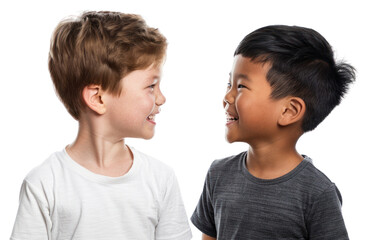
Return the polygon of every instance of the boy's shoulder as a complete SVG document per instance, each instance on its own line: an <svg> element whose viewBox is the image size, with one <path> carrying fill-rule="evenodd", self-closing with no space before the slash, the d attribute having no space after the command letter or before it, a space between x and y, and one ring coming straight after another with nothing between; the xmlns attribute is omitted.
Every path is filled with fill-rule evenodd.
<svg viewBox="0 0 369 240"><path fill-rule="evenodd" d="M247 152L242 152L238 154L230 156L220 159L214 160L211 165L208 171L207 176L207 181L209 181L209 184L214 186L218 184L224 185L231 184L231 185L236 181L243 181L244 176L243 172L243 168L246 168L244 162Z"/></svg>
<svg viewBox="0 0 369 240"><path fill-rule="evenodd" d="M173 171L173 169L168 165L155 157L154 157L143 152L133 147L130 147L131 151L133 152L134 158L140 159L140 162L141 160L143 164L151 168L156 171L158 170L162 171L167 172Z"/></svg>
<svg viewBox="0 0 369 240"><path fill-rule="evenodd" d="M306 166L304 168L297 176L295 180L295 181L308 188L312 191L319 195L324 192L329 190L330 189L335 189L339 196L340 198L340 194L334 183L320 170L314 165L312 159L306 156L304 156L304 161Z"/></svg>
<svg viewBox="0 0 369 240"><path fill-rule="evenodd" d="M95 181L101 181L105 180L105 176L99 176L87 170L73 162L69 159L64 149L53 153L39 165L33 168L25 177L24 181L28 186L39 189L49 190L54 188L56 184L63 184L65 180L70 178L72 176L77 178L82 177ZM139 178L151 184L165 185L176 178L174 171L171 167L159 160L134 148L130 147L134 155L134 166L131 170L130 178ZM110 183L110 178L106 176L106 181ZM115 180L119 183L118 179L121 177L117 177Z"/></svg>
<svg viewBox="0 0 369 240"><path fill-rule="evenodd" d="M61 150L53 153L45 160L39 165L33 168L27 175L25 179L28 182L32 183L43 182L47 182L52 180L58 172L65 170L69 166L65 160L66 156L65 150ZM166 176L174 174L174 170L170 166L159 160L132 147L130 147L134 155L134 160L142 171L146 170L155 174Z"/></svg>
<svg viewBox="0 0 369 240"><path fill-rule="evenodd" d="M295 187L299 186L302 188L307 188L311 191L318 195L332 188L336 188L334 183L321 171L316 167L314 165L312 159L307 156L303 155L304 159L296 168L289 173L283 176L276 179L264 181L261 179L257 179L251 176L248 172L245 165L245 160L248 152L241 152L241 153L220 159L214 160L209 169L209 175L211 179L218 178L227 179L228 176L234 180L235 178L240 177L248 179L256 183L269 184L278 184L291 185L291 187Z"/></svg>
<svg viewBox="0 0 369 240"><path fill-rule="evenodd" d="M56 169L62 167L62 164L60 160L60 156L62 152L63 151L59 151L53 153L40 164L32 169L26 176L25 179L27 182L34 183L52 180L54 174Z"/></svg>
<svg viewBox="0 0 369 240"><path fill-rule="evenodd" d="M209 171L212 172L217 172L232 171L239 170L242 165L244 159L246 158L247 152L242 152L236 155L232 155L221 159L214 160L211 165Z"/></svg>
<svg viewBox="0 0 369 240"><path fill-rule="evenodd" d="M168 165L160 160L132 147L130 147L131 151L133 152L134 158L136 161L140 161L140 170L144 173L152 174L165 178L171 177L174 173L174 172L173 168Z"/></svg>

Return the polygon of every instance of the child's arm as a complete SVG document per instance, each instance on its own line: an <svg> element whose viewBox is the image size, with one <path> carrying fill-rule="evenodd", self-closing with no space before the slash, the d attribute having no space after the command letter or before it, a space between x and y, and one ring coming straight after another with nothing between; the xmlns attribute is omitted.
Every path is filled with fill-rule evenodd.
<svg viewBox="0 0 369 240"><path fill-rule="evenodd" d="M203 233L202 238L204 240L213 240L217 234L214 218L214 210L212 202L213 202L212 197L212 186L213 182L211 179L211 166L206 176L206 177L202 193L197 206L191 218L192 223Z"/></svg>
<svg viewBox="0 0 369 240"><path fill-rule="evenodd" d="M192 234L189 226L186 213L182 199L178 183L174 173L168 178L168 180L163 195L163 200L160 207L159 220L156 229L156 239L158 240L162 239L169 240L171 239L176 240L188 240L192 238Z"/></svg>
<svg viewBox="0 0 369 240"><path fill-rule="evenodd" d="M17 215L12 234L10 239L15 239L20 240L24 239L31 240L42 240L50 238L50 232L52 224L49 215L49 210L47 206L45 198L41 191L25 180L22 185L19 202L19 206Z"/></svg>
<svg viewBox="0 0 369 240"><path fill-rule="evenodd" d="M216 238L211 237L205 234L202 234L202 240L216 240Z"/></svg>
<svg viewBox="0 0 369 240"><path fill-rule="evenodd" d="M339 191L334 184L332 186L322 193L314 203L311 208L310 212L308 213L307 228L308 226L309 239L331 239L338 240L349 239L345 226L341 210L342 199Z"/></svg>

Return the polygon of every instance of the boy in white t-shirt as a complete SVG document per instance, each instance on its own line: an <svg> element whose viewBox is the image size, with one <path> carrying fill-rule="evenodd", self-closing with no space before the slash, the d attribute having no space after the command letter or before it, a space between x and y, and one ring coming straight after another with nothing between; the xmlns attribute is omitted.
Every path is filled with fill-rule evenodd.
<svg viewBox="0 0 369 240"><path fill-rule="evenodd" d="M69 112L79 123L79 130L75 141L64 149L51 155L45 162L30 172L25 179L21 188L19 208L11 239L86 239L90 240L131 239L165 239L186 240L191 238L191 233L175 175L168 166L126 145L124 138L131 137L149 139L154 136L155 118L165 100L159 86L163 61L165 57L167 43L165 37L156 29L148 27L140 16L115 12L85 12L79 17L62 21L57 27L52 38L49 56L49 69L57 93Z"/></svg>

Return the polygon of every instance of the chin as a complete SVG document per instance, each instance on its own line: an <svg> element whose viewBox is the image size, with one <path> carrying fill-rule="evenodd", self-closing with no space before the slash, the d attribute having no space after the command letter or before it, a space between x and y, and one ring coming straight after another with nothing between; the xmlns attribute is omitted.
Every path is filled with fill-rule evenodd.
<svg viewBox="0 0 369 240"><path fill-rule="evenodd" d="M231 138L233 137L226 134L225 138L228 143L232 143L236 141L234 138Z"/></svg>
<svg viewBox="0 0 369 240"><path fill-rule="evenodd" d="M154 137L154 133L150 134L149 134L142 136L143 139L148 140L153 138Z"/></svg>

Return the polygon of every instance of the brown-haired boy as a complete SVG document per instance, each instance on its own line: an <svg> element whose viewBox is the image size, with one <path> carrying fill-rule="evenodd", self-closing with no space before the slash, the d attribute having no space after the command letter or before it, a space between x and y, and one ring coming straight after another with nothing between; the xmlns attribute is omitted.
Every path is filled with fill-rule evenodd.
<svg viewBox="0 0 369 240"><path fill-rule="evenodd" d="M54 153L42 164L30 172L25 179L21 188L19 208L11 239L138 239L191 239L191 234L176 178L171 168L160 162L126 145L124 139L130 137L149 139L154 136L155 118L165 100L160 88L161 69L165 55L167 43L165 37L156 29L148 27L143 19L137 15L114 12L86 12L77 18L63 21L57 26L52 39L49 56L49 69L57 93L69 112L79 123L79 129L76 140L61 151Z"/></svg>

